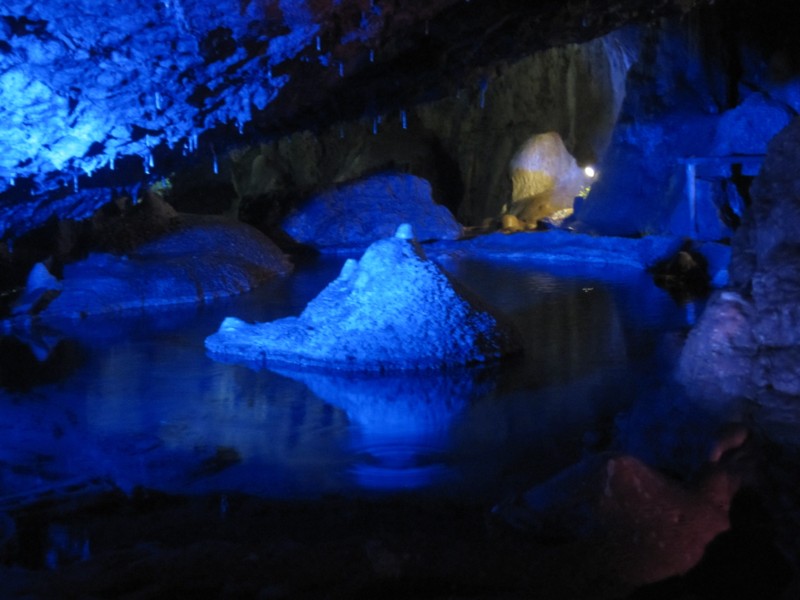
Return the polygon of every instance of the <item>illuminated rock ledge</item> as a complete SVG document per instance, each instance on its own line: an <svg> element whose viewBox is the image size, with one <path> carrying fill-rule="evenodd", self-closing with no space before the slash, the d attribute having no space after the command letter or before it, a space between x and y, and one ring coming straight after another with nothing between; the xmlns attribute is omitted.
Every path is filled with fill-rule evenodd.
<svg viewBox="0 0 800 600"><path fill-rule="evenodd" d="M13 310L18 320L24 323L33 316L42 320L80 319L94 315L129 312L138 313L166 306L199 304L249 291L272 277L289 274L292 265L270 240L248 225L219 218L176 214L172 230L124 253L92 252L85 259L66 265L60 281L51 276L42 264L34 268L23 296Z"/></svg>
<svg viewBox="0 0 800 600"><path fill-rule="evenodd" d="M428 258L414 238L409 225L400 225L395 236L374 242L359 261L347 260L339 276L311 301L301 315L261 324L248 324L235 318L226 318L217 333L206 339L206 346L214 358L246 362L260 366L283 365L365 371L435 369L451 366L492 361L518 348L513 334L488 313L476 308L456 292L447 276Z"/></svg>

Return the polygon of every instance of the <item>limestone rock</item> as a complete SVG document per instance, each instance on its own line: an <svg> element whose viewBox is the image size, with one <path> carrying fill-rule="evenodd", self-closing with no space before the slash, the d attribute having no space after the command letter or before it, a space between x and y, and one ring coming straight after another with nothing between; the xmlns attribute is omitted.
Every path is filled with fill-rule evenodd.
<svg viewBox="0 0 800 600"><path fill-rule="evenodd" d="M535 224L538 220L558 211L572 208L574 200L590 180L578 166L576 160L566 149L560 135L555 131L532 136L511 160L512 202L509 211L525 222Z"/></svg>
<svg viewBox="0 0 800 600"><path fill-rule="evenodd" d="M515 232L520 231L524 228L521 222L515 215L511 214L504 214L501 218L500 224L502 229L511 232Z"/></svg>
<svg viewBox="0 0 800 600"><path fill-rule="evenodd" d="M730 270L735 290L728 290L711 298L697 326L690 335L681 358L678 377L694 395L713 401L745 398L766 406L775 404L775 398L800 397L800 377L797 372L800 343L800 269L798 265L800 252L800 181L795 166L800 158L800 119L796 119L769 144L769 152L762 169L753 186L751 211L736 234Z"/></svg>
<svg viewBox="0 0 800 600"><path fill-rule="evenodd" d="M340 275L312 300L300 316L252 325L231 317L224 320L218 332L206 339L206 347L214 357L264 366L276 365L366 371L434 369L457 365L492 361L517 348L513 334L488 313L478 309L458 294L444 272L426 257L418 243L403 236L380 240L369 247L359 261L348 259Z"/></svg>
<svg viewBox="0 0 800 600"><path fill-rule="evenodd" d="M365 246L379 239L391 236L400 224L410 223L420 240L443 239L457 239L461 233L461 228L452 215L445 207L437 205L432 197L430 183L420 178L404 174L388 173L375 176L316 195L298 207L283 223L284 230L296 240L320 248L343 246Z"/></svg>
<svg viewBox="0 0 800 600"><path fill-rule="evenodd" d="M17 314L34 311L37 305L41 302L46 302L48 297L51 299L60 292L62 288L61 284L56 277L54 277L43 263L36 263L29 273L25 289L21 298L15 304L13 312Z"/></svg>
<svg viewBox="0 0 800 600"><path fill-rule="evenodd" d="M762 93L753 93L744 100L741 105L727 111L721 115L712 145L712 155L717 156L742 155L762 155L766 153L768 142L790 122L790 110L778 102L770 100Z"/></svg>
<svg viewBox="0 0 800 600"><path fill-rule="evenodd" d="M728 509L739 480L717 467L694 490L669 478L632 456L607 453L587 458L528 491L515 503L506 503L496 506L492 513L514 526L529 532L536 537L552 541L595 542L603 548L603 560L617 569L621 578L638 585L659 580L688 570L700 561L707 545L715 536L729 528Z"/></svg>
<svg viewBox="0 0 800 600"><path fill-rule="evenodd" d="M49 303L36 302L30 309L41 318L80 318L90 315L130 310L142 310L159 306L203 302L248 291L272 276L288 273L292 267L273 243L253 228L239 223L216 219L182 217L175 231L146 243L127 254L120 256L108 253L93 253L83 260L65 266L63 280L59 282Z"/></svg>

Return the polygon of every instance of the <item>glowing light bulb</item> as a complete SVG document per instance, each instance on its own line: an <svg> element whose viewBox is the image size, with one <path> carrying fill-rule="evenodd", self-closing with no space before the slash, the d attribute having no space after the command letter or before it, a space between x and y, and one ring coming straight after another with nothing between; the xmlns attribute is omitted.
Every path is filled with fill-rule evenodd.
<svg viewBox="0 0 800 600"><path fill-rule="evenodd" d="M589 178L594 178L596 175L596 171L594 167L590 166L586 166L583 170L585 175Z"/></svg>

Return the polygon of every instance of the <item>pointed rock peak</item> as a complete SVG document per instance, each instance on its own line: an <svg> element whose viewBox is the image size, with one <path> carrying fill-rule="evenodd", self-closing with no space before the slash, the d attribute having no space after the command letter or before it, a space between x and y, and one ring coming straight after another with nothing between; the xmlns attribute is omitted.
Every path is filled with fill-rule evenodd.
<svg viewBox="0 0 800 600"><path fill-rule="evenodd" d="M414 239L414 233L411 224L407 223L403 223L398 226L394 236L399 239L412 240Z"/></svg>

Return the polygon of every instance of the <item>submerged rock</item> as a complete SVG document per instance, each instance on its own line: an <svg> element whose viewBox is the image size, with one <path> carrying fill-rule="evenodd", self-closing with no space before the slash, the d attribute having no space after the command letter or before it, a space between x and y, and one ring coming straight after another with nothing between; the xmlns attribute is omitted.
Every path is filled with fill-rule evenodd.
<svg viewBox="0 0 800 600"><path fill-rule="evenodd" d="M38 267L37 276L31 277L28 287L15 311L17 315L34 314L44 318L79 318L92 315L130 310L141 310L160 306L203 302L248 291L273 276L289 273L291 266L287 259L271 241L252 227L228 220L182 216L176 223L173 231L145 243L126 254L92 253L84 260L64 266L62 281L51 281L41 274L42 267ZM43 286L41 282L46 279L49 283Z"/></svg>
<svg viewBox="0 0 800 600"><path fill-rule="evenodd" d="M325 192L313 197L288 216L283 225L286 232L299 242L319 248L338 247L364 247L375 241L392 235L398 226L404 223L410 223L420 240L457 239L461 234L461 227L447 208L436 203L432 196L431 186L426 180L407 174L386 173L359 181Z"/></svg>
<svg viewBox="0 0 800 600"><path fill-rule="evenodd" d="M248 324L236 318L225 318L218 332L206 339L206 348L217 357L267 365L271 363L366 371L425 369L491 361L517 348L514 335L493 316L477 308L456 292L449 278L430 260L412 237L410 226L402 225L396 236L378 241L370 246L359 261L348 259L340 275L309 303L301 315L261 324Z"/></svg>
<svg viewBox="0 0 800 600"><path fill-rule="evenodd" d="M694 486L687 486L662 474L633 456L613 453L590 456L523 494L520 498L497 505L493 510L493 517L536 538L554 543L590 544L604 550L594 559L606 563L620 579L635 585L641 585L686 572L700 561L709 542L729 527L728 511L732 498L740 486L739 478L725 466L715 466Z"/></svg>

